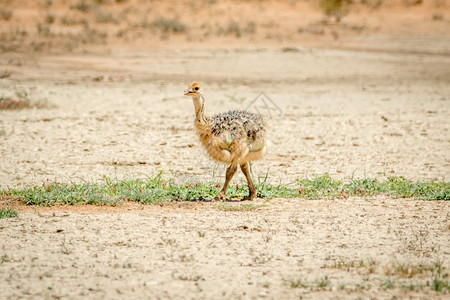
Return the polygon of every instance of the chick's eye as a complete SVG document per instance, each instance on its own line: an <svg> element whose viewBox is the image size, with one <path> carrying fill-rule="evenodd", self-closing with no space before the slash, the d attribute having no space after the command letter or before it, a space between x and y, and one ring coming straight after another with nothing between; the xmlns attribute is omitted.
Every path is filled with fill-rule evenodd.
<svg viewBox="0 0 450 300"><path fill-rule="evenodd" d="M199 90L199 87L195 87L194 90L197 90L195 91Z"/></svg>

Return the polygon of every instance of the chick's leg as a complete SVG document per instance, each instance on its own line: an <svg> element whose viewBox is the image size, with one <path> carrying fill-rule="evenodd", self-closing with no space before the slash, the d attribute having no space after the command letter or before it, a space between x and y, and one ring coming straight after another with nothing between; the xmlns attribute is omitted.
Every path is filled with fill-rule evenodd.
<svg viewBox="0 0 450 300"><path fill-rule="evenodd" d="M243 172L246 178L248 184L249 192L249 196L246 197L242 200L253 200L256 196L257 195L255 187L250 175L249 166L247 161L246 163L240 164L241 171Z"/></svg>
<svg viewBox="0 0 450 300"><path fill-rule="evenodd" d="M237 169L237 165L236 164L232 164L227 168L226 173L226 177L224 185L222 189L219 193L215 199L217 200L224 201L226 200L226 191L229 184Z"/></svg>

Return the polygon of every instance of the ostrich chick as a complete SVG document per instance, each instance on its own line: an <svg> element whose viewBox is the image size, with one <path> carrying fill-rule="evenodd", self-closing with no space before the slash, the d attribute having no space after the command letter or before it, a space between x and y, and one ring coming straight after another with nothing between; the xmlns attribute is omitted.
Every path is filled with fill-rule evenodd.
<svg viewBox="0 0 450 300"><path fill-rule="evenodd" d="M256 197L256 190L249 171L249 162L262 158L266 147L265 139L266 129L266 121L262 115L240 110L235 110L214 115L210 118L204 114L204 105L205 99L203 95L200 83L195 82L189 85L184 95L192 98L195 110L195 128L202 145L206 150L210 157L214 160L228 165L225 182L222 189L215 199L223 201L226 200L226 191L228 186L238 167L239 166L246 178L249 190L249 195L242 200L251 200Z"/></svg>

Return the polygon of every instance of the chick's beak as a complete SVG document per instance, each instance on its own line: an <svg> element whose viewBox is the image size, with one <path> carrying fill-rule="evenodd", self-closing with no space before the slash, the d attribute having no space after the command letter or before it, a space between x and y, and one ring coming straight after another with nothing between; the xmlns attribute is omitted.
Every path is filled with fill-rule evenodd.
<svg viewBox="0 0 450 300"><path fill-rule="evenodd" d="M184 91L184 95L187 96L189 96L192 92L192 91L188 89Z"/></svg>

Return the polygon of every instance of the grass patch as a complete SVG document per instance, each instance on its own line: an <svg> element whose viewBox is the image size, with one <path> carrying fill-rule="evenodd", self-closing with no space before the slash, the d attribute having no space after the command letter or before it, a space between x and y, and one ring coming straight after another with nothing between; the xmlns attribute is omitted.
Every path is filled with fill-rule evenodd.
<svg viewBox="0 0 450 300"><path fill-rule="evenodd" d="M377 263L371 259L365 260L346 260L341 258L335 259L327 258L327 263L321 268L337 269L352 273L356 272L360 275L364 275L364 282L359 284L341 287L339 288L348 291L352 291L366 289L371 287L366 283L373 277L368 277L372 274L381 274L378 272L381 268L382 273L387 276L380 284L380 289L385 290L398 289L406 291L424 291L428 290L445 293L450 291L450 287L448 279L449 275L447 269L444 265L444 260L438 259L433 262L394 262L379 268Z"/></svg>
<svg viewBox="0 0 450 300"><path fill-rule="evenodd" d="M0 12L0 19L1 19L5 21L9 21L11 18L13 14L12 10L6 9L1 9Z"/></svg>
<svg viewBox="0 0 450 300"><path fill-rule="evenodd" d="M92 4L88 3L88 1L84 0L82 0L70 5L70 9L78 10L84 13L85 13L92 9Z"/></svg>
<svg viewBox="0 0 450 300"><path fill-rule="evenodd" d="M80 19L71 19L65 16L60 19L60 23L65 26L69 26L82 25L86 28L88 28L88 23L87 19L84 18Z"/></svg>
<svg viewBox="0 0 450 300"><path fill-rule="evenodd" d="M152 23L151 25L155 27L160 29L163 33L182 33L186 32L187 28L187 26L179 21L175 19L169 19L162 17L158 18L156 18Z"/></svg>
<svg viewBox="0 0 450 300"><path fill-rule="evenodd" d="M300 279L293 279L289 281L289 287L292 288L307 288L308 286L309 285L302 280Z"/></svg>
<svg viewBox="0 0 450 300"><path fill-rule="evenodd" d="M431 289L436 292L441 292L450 291L450 284L448 280L446 280L439 278L434 278L431 284Z"/></svg>
<svg viewBox="0 0 450 300"><path fill-rule="evenodd" d="M105 23L120 24L119 19L118 19L111 13L107 13L100 11L95 15L95 21L98 23Z"/></svg>
<svg viewBox="0 0 450 300"><path fill-rule="evenodd" d="M344 258L340 258L332 259L327 259L327 262L322 266L323 268L343 270L349 272L355 270L358 274L362 275L366 275L374 273L377 269L378 263L372 259L348 260Z"/></svg>
<svg viewBox="0 0 450 300"><path fill-rule="evenodd" d="M0 110L17 110L29 108L49 108L50 106L47 99L40 99L36 100L32 98L29 91L25 89L16 89L14 95L15 96L6 96L0 95Z"/></svg>
<svg viewBox="0 0 450 300"><path fill-rule="evenodd" d="M425 291L429 290L433 291L437 293L446 293L450 292L450 284L448 280L442 278L436 277L431 279L419 281L413 281L407 282L399 280L392 280L389 278L384 281L380 286L383 290L396 289L400 289L406 291Z"/></svg>
<svg viewBox="0 0 450 300"><path fill-rule="evenodd" d="M421 263L399 262L397 261L384 267L384 274L390 276L395 276L403 278L412 278L418 276L425 276L430 275L435 278L447 278L449 275L445 266L444 265L442 260L437 260L431 264Z"/></svg>
<svg viewBox="0 0 450 300"><path fill-rule="evenodd" d="M424 200L450 200L450 183L446 182L436 182L432 181L426 182L411 182L402 177L390 177L384 181L379 181L376 179L352 179L347 183L333 179L327 174L311 179L305 179L297 180L297 184L299 188L298 192L303 198L310 199L333 198L337 198L345 196L357 196L361 197L368 196L385 195L394 198L414 198Z"/></svg>
<svg viewBox="0 0 450 300"><path fill-rule="evenodd" d="M22 101L21 99L13 97L0 96L0 110L17 110L26 108L30 108L31 106L29 101Z"/></svg>
<svg viewBox="0 0 450 300"><path fill-rule="evenodd" d="M219 25L216 24L216 35L229 35L238 38L242 37L245 34L254 34L256 31L256 23L252 21L248 22L245 26L241 26L241 24L233 20L229 20L227 24L223 26Z"/></svg>
<svg viewBox="0 0 450 300"><path fill-rule="evenodd" d="M222 211L252 211L257 209L263 206L264 205L245 204L234 205L226 203L219 203L218 205L218 209Z"/></svg>
<svg viewBox="0 0 450 300"><path fill-rule="evenodd" d="M381 284L381 286L384 290L391 289L395 288L395 284L390 280L392 279L386 279L386 281Z"/></svg>
<svg viewBox="0 0 450 300"><path fill-rule="evenodd" d="M319 3L320 7L326 16L332 17L331 16L335 17L337 22L339 22L343 15L347 14L349 11L349 7L351 3L351 0L321 0Z"/></svg>
<svg viewBox="0 0 450 300"><path fill-rule="evenodd" d="M309 289L312 291L326 290L326 289L331 287L331 282L327 276L323 276L325 277L317 278L316 280L308 282L298 278L287 281L287 285L291 288L295 289L299 288L304 289Z"/></svg>
<svg viewBox="0 0 450 300"><path fill-rule="evenodd" d="M17 188L4 189L0 194L21 199L28 205L37 205L48 206L56 204L72 205L77 204L118 205L123 200L133 201L145 204L158 204L176 201L201 201L214 199L221 188L221 184L216 182L196 183L187 183L183 184L175 183L173 179L164 179L161 172L156 176L143 179L123 180L118 180L105 177L101 182L69 183L53 182L47 181L39 185ZM277 198L330 199L339 199L354 196L362 197L367 196L386 195L393 198L412 198L426 200L450 200L450 184L446 182L410 182L401 177L395 177L380 181L370 179L352 180L347 183L332 179L328 174L310 179L300 179L288 185L274 185L267 183L266 178L256 184L257 193L258 197L266 199ZM227 199L242 198L248 195L248 189L246 185L230 185L227 191ZM257 209L257 206L244 204L233 206L225 204L218 209L224 210L247 211Z"/></svg>
<svg viewBox="0 0 450 300"><path fill-rule="evenodd" d="M14 218L18 217L18 213L15 211L13 207L6 208L4 207L0 209L0 219L5 218Z"/></svg>
<svg viewBox="0 0 450 300"><path fill-rule="evenodd" d="M316 281L316 285L318 289L323 289L329 286L330 285L330 281L326 275L325 277L317 279Z"/></svg>

